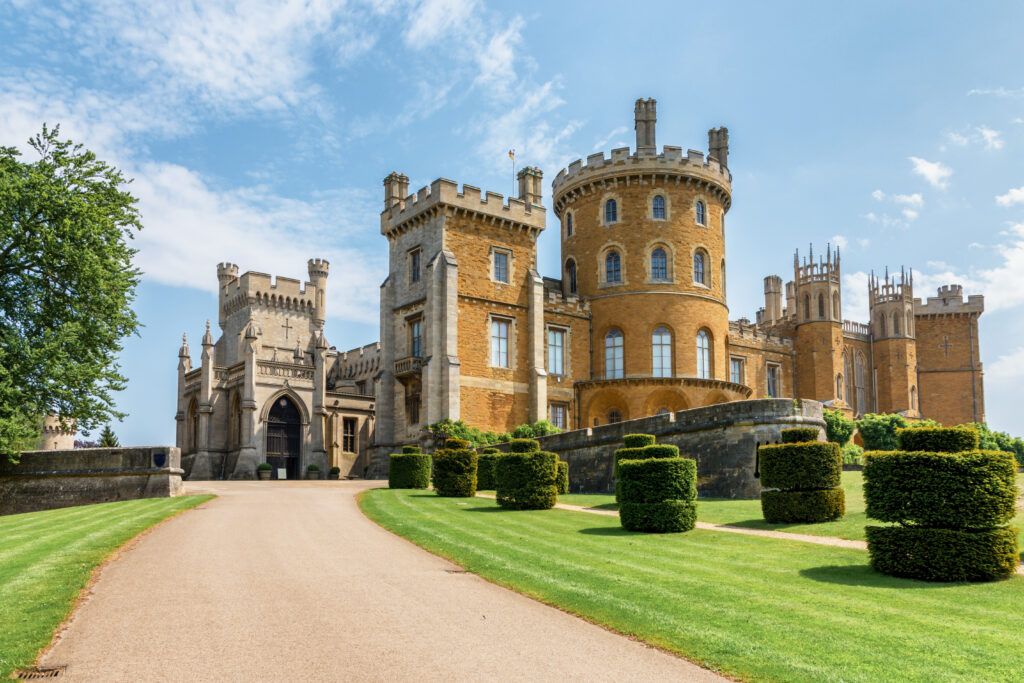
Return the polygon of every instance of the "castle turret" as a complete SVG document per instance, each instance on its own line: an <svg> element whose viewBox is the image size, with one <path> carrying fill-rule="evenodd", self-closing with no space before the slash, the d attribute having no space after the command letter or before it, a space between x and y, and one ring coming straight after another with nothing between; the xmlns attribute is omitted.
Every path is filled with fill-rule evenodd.
<svg viewBox="0 0 1024 683"><path fill-rule="evenodd" d="M519 183L519 191L518 198L531 205L540 205L542 202L542 194L541 183L543 175L539 168L531 166L527 166L520 170L517 176Z"/></svg>
<svg viewBox="0 0 1024 683"><path fill-rule="evenodd" d="M729 141L728 130L725 126L715 129L708 130L709 148L709 159L717 160L723 168L728 167Z"/></svg>
<svg viewBox="0 0 1024 683"><path fill-rule="evenodd" d="M844 397L843 338L840 285L841 281L840 258L838 249L833 253L829 246L824 257L815 262L813 245L802 263L798 251L794 256L793 305L796 309L795 316L790 312L797 329L795 348L799 357L808 360L798 367L796 379L797 397L834 402L845 407Z"/></svg>
<svg viewBox="0 0 1024 683"><path fill-rule="evenodd" d="M775 275L771 275L764 278L764 291L765 303L763 319L757 322L771 326L776 324L782 318L782 277Z"/></svg>
<svg viewBox="0 0 1024 683"><path fill-rule="evenodd" d="M389 209L400 204L408 195L409 179L406 175L397 172L393 172L385 178L383 182L385 189L385 209Z"/></svg>
<svg viewBox="0 0 1024 683"><path fill-rule="evenodd" d="M329 261L322 259L316 258L308 260L308 272L310 281L315 287L315 295L313 315L313 323L317 329L322 329L325 321L326 309L326 282L329 271Z"/></svg>
<svg viewBox="0 0 1024 683"><path fill-rule="evenodd" d="M883 412L906 412L915 416L918 411L917 364L914 321L913 316L913 276L901 270L900 276L890 277L887 269L882 281L872 275L869 281L869 306L873 346L876 410Z"/></svg>
<svg viewBox="0 0 1024 683"><path fill-rule="evenodd" d="M650 98L645 100L641 98L635 101L635 118L636 146L638 153L642 150L648 150L652 153L656 152L655 130L657 117L656 112L656 99Z"/></svg>
<svg viewBox="0 0 1024 683"><path fill-rule="evenodd" d="M229 294L228 285L238 279L239 269L236 264L224 262L217 265L217 274L219 285L219 308L218 323L220 328L224 331L227 317L226 304Z"/></svg>

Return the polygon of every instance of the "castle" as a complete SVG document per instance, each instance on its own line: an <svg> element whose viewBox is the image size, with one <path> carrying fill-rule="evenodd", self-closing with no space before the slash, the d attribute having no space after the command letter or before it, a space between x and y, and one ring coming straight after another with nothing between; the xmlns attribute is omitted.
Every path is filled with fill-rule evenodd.
<svg viewBox="0 0 1024 683"><path fill-rule="evenodd" d="M946 286L925 302L914 298L912 275L870 279L870 322L843 320L840 253L795 255L792 281L773 275L764 278L765 303L755 320L729 320L726 295L726 216L732 200L728 129L709 130L709 153L655 144L656 101L648 98L635 104L636 150L616 149L576 161L555 175L551 205L561 230L561 278L545 278L537 271L537 239L546 226L541 169L529 166L518 173L518 198L508 198L442 178L410 195L408 177L394 172L385 179L380 228L389 248L389 272L380 289L380 343L342 354L328 347L323 335L326 262L310 260L310 280L302 289L297 282L219 265L221 339L203 338L203 366L193 371L186 344L179 364L178 445L205 465L194 473L248 477L257 463L272 460L284 476L295 476L306 463L340 467L343 474L381 476L396 445L421 441L424 426L449 417L486 430L503 431L542 419L569 430L731 401L769 397L811 398L856 416L871 412L892 412L953 424L985 420L977 319L984 310L983 296L964 297L959 285ZM289 403L293 436L283 439L279 406ZM299 323L303 337L288 337L288 321ZM351 420L359 439L345 441Z"/></svg>

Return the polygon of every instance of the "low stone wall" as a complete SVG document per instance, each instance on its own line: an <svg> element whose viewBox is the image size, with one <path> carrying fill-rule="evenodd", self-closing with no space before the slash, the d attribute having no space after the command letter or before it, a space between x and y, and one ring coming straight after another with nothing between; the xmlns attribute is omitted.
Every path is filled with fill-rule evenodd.
<svg viewBox="0 0 1024 683"><path fill-rule="evenodd" d="M658 443L677 445L681 454L697 460L698 492L701 497L742 498L758 498L760 494L757 449L759 445L781 442L781 429L797 426L820 427L824 439L823 409L821 402L806 400L795 402L791 399L760 399L726 403L552 435L538 439L543 450L555 452L569 464L570 491L574 493L610 493L614 492L613 469L613 452L622 446L622 435L633 433L654 434Z"/></svg>
<svg viewBox="0 0 1024 683"><path fill-rule="evenodd" d="M132 499L176 496L183 493L180 449L173 447L132 447L128 448L99 448L53 451L28 451L22 453L19 463L10 463L5 456L0 456L0 515L11 514L95 503Z"/></svg>

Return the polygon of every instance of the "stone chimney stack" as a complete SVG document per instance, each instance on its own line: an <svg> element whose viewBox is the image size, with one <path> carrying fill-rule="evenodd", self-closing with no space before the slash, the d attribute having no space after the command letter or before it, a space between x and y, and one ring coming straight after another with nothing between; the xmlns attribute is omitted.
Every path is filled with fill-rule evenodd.
<svg viewBox="0 0 1024 683"><path fill-rule="evenodd" d="M542 196L541 181L543 176L542 172L538 167L528 166L520 170L517 175L519 186L518 198L524 201L528 206L533 205L541 205Z"/></svg>
<svg viewBox="0 0 1024 683"><path fill-rule="evenodd" d="M656 150L655 128L656 124L656 100L652 98L645 100L641 98L635 101L635 119L636 145L638 153L641 149Z"/></svg>
<svg viewBox="0 0 1024 683"><path fill-rule="evenodd" d="M385 195L385 210L389 209L399 204L408 196L409 178L403 174L397 172L393 172L384 179Z"/></svg>
<svg viewBox="0 0 1024 683"><path fill-rule="evenodd" d="M782 278L776 275L771 275L764 278L765 314L765 321L770 325L774 325L782 316Z"/></svg>
<svg viewBox="0 0 1024 683"><path fill-rule="evenodd" d="M709 147L709 158L717 160L722 167L728 168L729 141L727 128L723 126L717 129L711 129L708 131Z"/></svg>

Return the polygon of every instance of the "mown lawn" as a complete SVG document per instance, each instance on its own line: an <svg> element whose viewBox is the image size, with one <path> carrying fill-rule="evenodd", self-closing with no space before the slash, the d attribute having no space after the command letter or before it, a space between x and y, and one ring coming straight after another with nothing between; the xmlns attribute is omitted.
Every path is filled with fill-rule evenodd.
<svg viewBox="0 0 1024 683"><path fill-rule="evenodd" d="M846 497L846 514L842 519L832 522L813 524L770 524L764 521L759 500L741 500L704 498L698 499L698 519L705 522L822 536L830 536L855 540L865 540L864 527L869 524L878 526L879 522L866 518L863 493L863 478L861 472L848 471L842 473L842 483ZM612 510L619 509L612 494L569 494L558 497L560 503ZM1019 529L1019 539L1024 560L1024 511L1018 511L1013 523ZM1018 475L1018 486L1024 487L1024 475Z"/></svg>
<svg viewBox="0 0 1024 683"><path fill-rule="evenodd" d="M93 570L111 553L133 537L162 520L214 498L208 494L173 498L147 499L82 506L0 517L0 680L6 680L13 670L30 666L40 649L49 644L55 630L67 617L75 601L87 583Z"/></svg>
<svg viewBox="0 0 1024 683"><path fill-rule="evenodd" d="M361 495L360 506L371 519L433 552L449 558L485 578L685 656L717 670L746 679L803 680L1019 680L1024 673L1024 576L989 584L930 584L886 577L869 570L866 552L702 530L667 535L625 532L614 517L558 510L517 512L500 509L492 499L446 499L424 491L374 489Z"/></svg>

